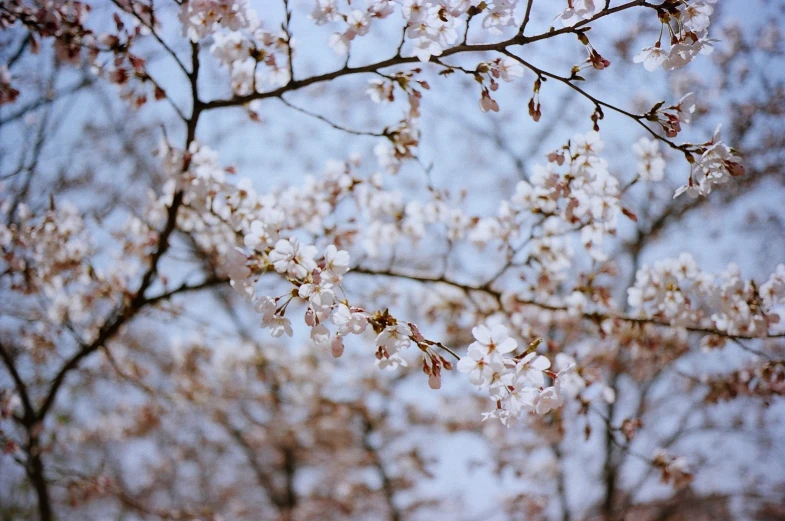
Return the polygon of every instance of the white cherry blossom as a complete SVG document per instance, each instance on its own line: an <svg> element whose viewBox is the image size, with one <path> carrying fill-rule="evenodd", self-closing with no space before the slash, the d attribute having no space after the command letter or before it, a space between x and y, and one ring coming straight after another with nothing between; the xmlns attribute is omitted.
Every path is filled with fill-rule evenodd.
<svg viewBox="0 0 785 521"><path fill-rule="evenodd" d="M336 246L331 244L325 249L324 260L324 267L321 273L322 278L334 284L339 284L342 278L349 270L350 257L348 252L344 250L338 250Z"/></svg>
<svg viewBox="0 0 785 521"><path fill-rule="evenodd" d="M294 278L298 279L302 279L316 267L315 257L318 249L312 245L301 246L297 238L292 237L288 239L282 239L277 242L274 249L269 254L270 260L273 264L275 269L278 273L285 273Z"/></svg>
<svg viewBox="0 0 785 521"><path fill-rule="evenodd" d="M662 66L669 57L669 53L659 46L649 46L651 47L646 47L639 52L632 60L636 63L643 63L646 70L653 71Z"/></svg>

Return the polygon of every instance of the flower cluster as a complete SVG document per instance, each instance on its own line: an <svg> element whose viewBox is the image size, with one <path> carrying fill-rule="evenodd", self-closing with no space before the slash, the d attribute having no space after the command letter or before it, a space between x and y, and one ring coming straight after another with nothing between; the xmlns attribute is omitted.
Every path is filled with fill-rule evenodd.
<svg viewBox="0 0 785 521"><path fill-rule="evenodd" d="M559 378L575 369L573 364L566 364L557 374L547 370L552 366L550 360L534 351L540 341L533 342L523 354L511 355L518 349L518 342L510 336L507 328L501 324L494 324L490 326L481 325L471 329L475 340L468 348L468 353L458 363L457 367L459 371L467 373L470 381L481 389L488 389L491 399L497 403L497 408L485 414L483 419L496 418L506 425L515 421L523 412L534 412L538 414L544 414L562 405L565 394L570 392L569 378ZM546 386L546 378L553 379L553 385ZM567 381L567 388L562 386Z"/></svg>
<svg viewBox="0 0 785 521"><path fill-rule="evenodd" d="M469 6L466 2L449 2L445 5L429 0L405 0L402 9L403 16L407 23L406 35L413 43L413 53L421 61L426 62L430 60L431 56L439 56L449 46L455 43L458 39L457 17L461 16Z"/></svg>
<svg viewBox="0 0 785 521"><path fill-rule="evenodd" d="M408 362L402 355L402 351L416 344L423 355L423 371L429 378L429 387L437 389L441 386L441 369L450 370L453 365L435 350L442 344L425 339L415 324L399 321L386 311L370 313L359 307L351 306L347 300L335 293L341 288L342 277L349 271L349 253L332 245L328 245L320 259L316 260L317 248L311 245L302 245L294 238L280 239L266 255L276 272L285 275L298 289L278 297L254 297L255 306L262 316L262 327L269 328L274 338L286 334L292 337L293 331L290 319L286 317L287 308L293 300L298 299L306 303L304 321L311 329L310 336L316 345L329 346L333 357L340 357L344 351L344 338L349 335L361 335L370 326L376 334L375 344L377 364L381 369L408 366ZM262 263L257 254L254 260ZM330 323L335 331L331 333Z"/></svg>
<svg viewBox="0 0 785 521"><path fill-rule="evenodd" d="M85 225L77 207L67 203L62 203L39 216L34 216L29 208L23 203L16 208L18 223L0 224L0 246L6 254L4 260L14 272L23 272L34 266L23 282L31 285L48 284L60 273L67 269L83 270L82 264L93 249L91 238L85 229ZM36 291L41 288L30 286L30 291ZM10 201L4 201L5 208L10 205Z"/></svg>
<svg viewBox="0 0 785 521"><path fill-rule="evenodd" d="M260 92L266 87L275 88L286 84L290 79L288 52L293 45L285 31L272 32L263 30L260 22L251 28L249 33L240 31L216 32L211 51L218 61L229 68L232 91L238 95L247 95L253 92Z"/></svg>
<svg viewBox="0 0 785 521"><path fill-rule="evenodd" d="M329 45L338 55L344 55L348 53L352 41L358 36L362 36L368 33L372 18L384 18L393 12L392 3L385 0L370 3L365 11L358 9L353 9L346 14L340 13L336 0L316 0L311 16L312 20L319 26L330 22L343 21L348 27L341 33L333 33L329 39Z"/></svg>
<svg viewBox="0 0 785 521"><path fill-rule="evenodd" d="M730 178L744 175L745 169L737 152L722 141L721 126L717 126L711 140L701 144L685 144L674 148L681 150L691 165L690 175L687 183L675 190L674 199L685 192L692 197L710 194L713 185L726 183ZM683 123L689 124L696 107L694 93L688 92L676 103L665 107L665 101L656 103L643 117L647 120L657 123L669 139L681 132ZM639 160L638 177L647 180L659 180L663 177L664 161L657 150L656 142L648 142L642 139L632 147Z"/></svg>
<svg viewBox="0 0 785 521"><path fill-rule="evenodd" d="M517 0L495 0L491 3L478 0L403 0L400 9L406 23L405 37L413 44L412 55L424 62L428 62L432 56L440 56L444 50L458 42L460 29L460 19L465 15L471 17L482 14L482 28L493 34L501 34L505 28L517 26L518 21L515 15ZM373 20L385 18L395 11L395 3L390 0L375 0L368 2L365 10L355 9L342 13L336 0L315 0L315 4L311 17L317 25L333 22L343 22L347 26L344 30L331 35L328 43L340 56L348 53L352 42L356 37L367 34Z"/></svg>
<svg viewBox="0 0 785 521"><path fill-rule="evenodd" d="M711 191L713 185L726 183L730 178L744 175L745 170L741 163L741 159L734 149L723 143L719 125L715 130L712 140L702 145L696 146L693 151L700 155L697 159L693 159L692 167L688 183L678 188L674 194L674 198L686 192L689 196L708 195Z"/></svg>
<svg viewBox="0 0 785 521"><path fill-rule="evenodd" d="M507 213L525 211L546 217L545 225L551 237L563 233L568 229L580 229L582 242L594 260L602 261L608 258L602 247L605 235L615 233L620 206L618 180L609 172L607 163L599 154L605 146L597 132L592 131L584 135L577 135L561 149L549 155L547 166L537 166L530 180L519 182ZM559 254L559 249L547 236L533 242L536 249L541 249L552 254L543 256L544 265L553 267L554 272L560 271L559 267L564 265L566 259Z"/></svg>
<svg viewBox="0 0 785 521"><path fill-rule="evenodd" d="M319 268L315 260L317 249L314 245L301 245L295 237L277 240L274 249L267 249L267 261L272 264L275 271L285 276L298 285L296 296L306 302L308 306L305 315L305 323L312 328L311 337L317 344L324 345L330 342L330 334L325 324L330 317L339 328L339 332L344 334L348 331L360 333L366 328L364 323L355 327L347 327L355 318L350 311L348 318L342 311L331 317L332 312L340 306L335 291L340 284L342 277L349 269L349 254L331 245L326 248ZM276 298L263 297L257 301L256 306L263 316L262 323L263 327L270 328L274 337L285 333L292 336L291 322L285 316L286 307L295 295L293 291L290 295ZM281 306L277 304L286 297L287 299Z"/></svg>
<svg viewBox="0 0 785 521"><path fill-rule="evenodd" d="M183 28L183 32L192 42L196 42L206 37L216 30L218 26L234 31L248 28L253 29L258 23L254 11L248 8L247 0L189 0L182 3L180 13L180 21Z"/></svg>
<svg viewBox="0 0 785 521"><path fill-rule="evenodd" d="M652 267L645 266L637 271L635 285L628 290L628 304L645 316L658 318L682 327L704 327L713 328L731 335L759 336L767 334L771 325L778 323L780 318L776 307L785 303L785 265L779 265L776 272L759 289L753 281L742 280L738 266L731 265L721 274L715 275L701 271L691 255L683 253L676 259L670 258L659 261Z"/></svg>
<svg viewBox="0 0 785 521"><path fill-rule="evenodd" d="M712 46L715 40L708 37L708 30L710 23L710 16L713 12L712 5L718 0L693 0L693 1L665 3L657 10L664 30L656 43L643 49L632 59L636 63L642 63L647 71L653 71L661 66L666 70L671 70L683 67L689 63L699 54L710 54L713 50ZM662 46L662 34L669 34L670 46L667 52Z"/></svg>

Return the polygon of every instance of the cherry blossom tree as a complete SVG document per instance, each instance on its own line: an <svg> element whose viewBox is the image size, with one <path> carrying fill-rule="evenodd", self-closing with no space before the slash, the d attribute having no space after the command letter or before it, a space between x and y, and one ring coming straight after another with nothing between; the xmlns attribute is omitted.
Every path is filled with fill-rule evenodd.
<svg viewBox="0 0 785 521"><path fill-rule="evenodd" d="M490 0L158 0L11 0L0 5L0 362L0 512L4 519L166 519L197 520L421 519L578 520L781 519L785 513L785 329L784 98L782 12L768 3L725 0Z"/></svg>

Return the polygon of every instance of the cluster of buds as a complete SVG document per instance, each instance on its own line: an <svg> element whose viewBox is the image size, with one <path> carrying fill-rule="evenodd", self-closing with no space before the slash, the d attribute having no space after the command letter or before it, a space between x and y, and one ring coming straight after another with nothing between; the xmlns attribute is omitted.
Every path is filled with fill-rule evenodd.
<svg viewBox="0 0 785 521"><path fill-rule="evenodd" d="M442 344L425 338L420 332L416 325L409 324L413 333L412 338L423 353L423 363L422 367L423 371L429 378L428 382L431 389L435 390L441 388L441 370L452 370L453 366L451 362L443 356L435 351L433 347L438 347L444 350L449 350Z"/></svg>
<svg viewBox="0 0 785 521"><path fill-rule="evenodd" d="M511 82L523 76L524 72L524 68L520 63L513 59L509 58L501 58L488 62L482 62L478 64L473 74L475 81L480 84L482 89L480 103L480 107L483 112L499 112L499 104L492 98L490 93L498 90L500 84L495 80L500 79L506 82ZM451 72L454 69L446 69ZM486 80L489 82L486 86Z"/></svg>

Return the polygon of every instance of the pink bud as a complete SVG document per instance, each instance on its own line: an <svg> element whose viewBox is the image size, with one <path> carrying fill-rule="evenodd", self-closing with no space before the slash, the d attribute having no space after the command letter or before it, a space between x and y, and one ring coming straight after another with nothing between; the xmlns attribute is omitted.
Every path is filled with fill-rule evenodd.
<svg viewBox="0 0 785 521"><path fill-rule="evenodd" d="M344 346L343 341L341 336L336 335L331 344L331 350L333 358L339 358L343 354L344 350Z"/></svg>

